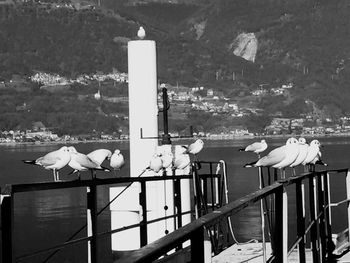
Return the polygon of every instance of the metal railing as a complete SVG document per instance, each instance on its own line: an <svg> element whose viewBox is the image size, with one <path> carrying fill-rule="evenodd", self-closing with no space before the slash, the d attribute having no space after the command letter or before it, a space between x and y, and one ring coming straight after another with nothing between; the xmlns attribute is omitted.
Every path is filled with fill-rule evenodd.
<svg viewBox="0 0 350 263"><path fill-rule="evenodd" d="M274 223L271 236L273 245L272 250L272 254L269 258L268 262L287 262L288 257L295 249L298 245L299 262L306 262L306 245L311 247L313 262L326 262L327 258L331 257L334 250L335 245L332 241L331 222L331 209L329 189L329 178L331 173L345 173L347 183L347 199L349 199L350 187L350 175L347 169L340 170L324 171L305 173L301 175L278 181L257 191L226 205L212 213L207 214L201 217L187 225L152 243L143 247L124 258L117 261L122 263L131 262L152 262L165 255L171 250L186 241L190 240L190 254L191 262L207 262L206 256L205 246L211 229L221 222L226 220L245 208L257 202L270 196L273 196L274 212L271 219ZM297 215L297 235L296 239L292 245L288 247L288 196L294 193L287 194L286 188L291 185L295 186L296 211L294 211ZM308 183L308 195L306 198L305 183ZM309 222L307 222L305 215L307 211L309 215ZM350 215L349 202L345 200L348 204L349 219ZM309 205L305 205L308 199Z"/></svg>
<svg viewBox="0 0 350 263"><path fill-rule="evenodd" d="M128 229L136 227L140 227L140 235L141 245L147 244L147 225L165 219L165 217L147 221L147 216L138 224L127 226L109 231L103 232L98 232L97 223L99 211L97 209L97 190L98 186L122 184L129 183L139 183L141 190L139 197L139 201L143 211L147 211L146 194L146 182L157 181L172 180L174 183L174 187L176 195L181 198L181 187L179 187L180 181L184 179L190 179L193 177L186 175L180 176L153 176L130 178L118 178L98 179L78 181L56 182L27 184L7 185L1 192L1 218L2 258L2 263L13 262L18 262L33 257L37 255L56 251L71 245L82 242L89 242L90 257L88 262L97 262L98 238L122 231ZM82 238L70 239L61 244L46 248L14 258L14 218L15 216L14 211L15 207L14 202L17 193L21 193L46 190L68 189L69 188L87 188L86 196L87 212L87 224L80 229L88 228L91 235ZM181 211L181 205L178 209L179 213L175 215L168 216L167 218L176 217L180 217L187 213L191 213L191 211ZM174 206L178 206L179 202L175 202Z"/></svg>
<svg viewBox="0 0 350 263"><path fill-rule="evenodd" d="M76 181L54 182L24 184L8 185L1 189L1 220L2 262L20 262L44 254L50 254L43 262L48 262L50 258L63 248L82 242L88 242L88 262L98 262L98 257L97 253L99 245L98 239L123 231L133 228L140 228L140 247L147 244L148 229L147 225L163 220L173 218L177 228L182 227L182 217L187 214L195 212L193 210L187 211L183 211L181 204L181 180L189 180L198 179L205 188L205 193L201 196L202 200L212 200L212 205L210 212L222 205L221 193L218 188L221 183L221 173L213 174L213 169L214 165L221 165L221 170L226 169L226 166L219 162L203 162L203 165L209 165L209 172L200 174L194 166L192 175L177 175L155 176L131 177L99 179ZM14 234L15 226L14 222L15 214L14 212L16 195L20 193L28 193L38 191L64 189L69 189L72 188L86 188L86 195L87 223L75 232L64 242L60 244L48 247L15 257L14 244ZM97 187L109 185L111 186L128 184L125 189L135 182L140 185L139 203L141 207L141 211L147 211L147 190L146 183L154 181L165 181L170 180L173 182L174 206L176 213L156 219L147 220L147 214L143 213L141 223L129 225L103 232L99 232L97 227L98 215L116 199L111 200L105 207L98 211L97 204ZM76 238L76 235L86 228L89 234L85 237ZM208 204L199 201L200 209ZM209 180L210 190L206 189L208 185ZM195 197L199 200L199 194ZM116 198L124 192L122 191ZM206 169L201 169L202 172Z"/></svg>

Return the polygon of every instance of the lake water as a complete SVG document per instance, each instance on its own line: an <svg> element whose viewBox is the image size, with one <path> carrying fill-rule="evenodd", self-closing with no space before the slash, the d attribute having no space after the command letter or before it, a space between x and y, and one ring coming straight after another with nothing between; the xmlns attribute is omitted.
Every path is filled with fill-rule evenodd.
<svg viewBox="0 0 350 263"><path fill-rule="evenodd" d="M18 256L58 244L65 241L78 229L86 223L86 193L84 189L78 190L39 191L28 194L17 194L15 201L15 254ZM252 142L257 139L237 139L230 141L205 141L205 146L198 156L201 161L216 161L223 160L227 163L228 171L229 199L232 201L258 189L259 182L256 168L243 168L243 164L256 160L256 155L252 153L238 152L239 148ZM37 182L53 181L53 173L36 166L25 165L21 160L28 159L35 159L51 151L58 149L62 145L14 145L8 146L0 145L0 185ZM350 138L335 138L327 137L318 139L325 146L322 150L324 161L329 164L329 169L346 168L350 166ZM247 208L234 218L234 231L239 241L243 242L253 238L261 240L259 205ZM87 262L86 243L71 246L61 251L47 262ZM109 142L107 143L82 143L74 145L79 152L87 153L98 148L106 148L112 151L117 148L121 150L128 162L129 156L127 142ZM332 201L338 201L344 198L345 190L345 183L343 175L332 176L331 187ZM333 232L338 232L345 227L346 219L345 209L334 210ZM112 257L110 251L110 238L103 238L103 244L100 248L99 255L103 262L112 262ZM110 231L110 213L107 208L99 217L99 231ZM98 207L103 207L109 200L107 188L99 188ZM286 139L278 138L266 138L269 145L267 152L274 148L283 144ZM61 170L61 180L74 180L76 175L66 175L71 171L68 167ZM41 255L22 262L41 262L48 256ZM120 176L128 176L129 172L129 163L119 172ZM113 177L113 173L98 173L98 177L102 178ZM91 177L88 172L82 175L83 180ZM78 237L86 236L87 232L83 231ZM295 227L291 222L292 233ZM172 144L182 144L176 141ZM289 209L294 209L292 204Z"/></svg>

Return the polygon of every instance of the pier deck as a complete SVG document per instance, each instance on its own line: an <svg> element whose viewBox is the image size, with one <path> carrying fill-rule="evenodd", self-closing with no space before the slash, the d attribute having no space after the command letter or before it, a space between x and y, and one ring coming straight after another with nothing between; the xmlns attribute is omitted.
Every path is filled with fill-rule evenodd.
<svg viewBox="0 0 350 263"><path fill-rule="evenodd" d="M245 262L254 263L259 263L263 262L262 249L262 243L251 243L247 244L238 244L240 245L235 244L220 253L212 258L212 263L227 263L234 262L241 263ZM299 262L298 251L294 249L288 257L288 262L292 263ZM346 263L350 262L350 253L345 253L342 257L335 259L336 260L333 262ZM313 261L312 256L312 252L309 248L305 250L306 258L306 263L312 263ZM267 258L271 257L271 243L266 243Z"/></svg>

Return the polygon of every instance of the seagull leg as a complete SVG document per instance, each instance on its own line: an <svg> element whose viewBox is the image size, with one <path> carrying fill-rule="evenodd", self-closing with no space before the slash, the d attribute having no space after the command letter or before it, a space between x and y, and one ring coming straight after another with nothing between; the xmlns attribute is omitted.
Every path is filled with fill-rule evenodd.
<svg viewBox="0 0 350 263"><path fill-rule="evenodd" d="M54 182L56 182L56 178L55 169L53 169Z"/></svg>
<svg viewBox="0 0 350 263"><path fill-rule="evenodd" d="M56 171L56 180L59 181L60 181L59 176L59 171Z"/></svg>

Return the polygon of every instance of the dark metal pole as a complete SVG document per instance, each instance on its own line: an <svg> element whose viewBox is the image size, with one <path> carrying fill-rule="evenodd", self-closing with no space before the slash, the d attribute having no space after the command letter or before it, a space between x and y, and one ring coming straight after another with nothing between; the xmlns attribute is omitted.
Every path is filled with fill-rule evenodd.
<svg viewBox="0 0 350 263"><path fill-rule="evenodd" d="M171 144L171 142L168 125L168 110L170 105L169 104L167 92L167 90L166 88L162 88L163 104L163 125L164 133L162 139L162 144Z"/></svg>
<svg viewBox="0 0 350 263"><path fill-rule="evenodd" d="M147 213L146 194L146 182L141 182L141 191L139 195L139 201L141 205L142 209L142 219L140 227L140 245L141 247L147 245L148 240L147 227Z"/></svg>
<svg viewBox="0 0 350 263"><path fill-rule="evenodd" d="M6 196L2 196L1 207L1 212L2 232L1 236L2 240L2 262L5 263L9 263L14 262L13 245L14 221L13 196L9 195L8 195L4 195Z"/></svg>
<svg viewBox="0 0 350 263"><path fill-rule="evenodd" d="M301 239L299 243L299 259L300 263L305 263L306 261L305 248L305 237L304 239L305 231L305 216L303 212L304 209L303 204L304 197L302 188L303 186L301 181L297 181L296 184L296 193L297 223L297 234L298 238L302 238Z"/></svg>

